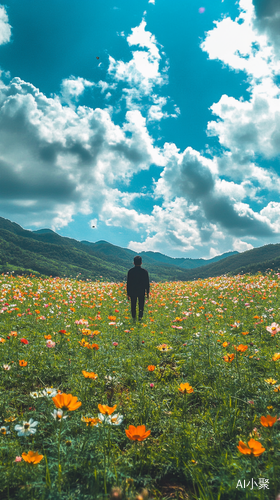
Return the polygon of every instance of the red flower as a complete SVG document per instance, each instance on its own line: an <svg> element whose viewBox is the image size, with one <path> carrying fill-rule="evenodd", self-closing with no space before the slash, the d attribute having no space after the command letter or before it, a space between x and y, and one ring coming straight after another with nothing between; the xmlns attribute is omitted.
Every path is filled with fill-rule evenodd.
<svg viewBox="0 0 280 500"><path fill-rule="evenodd" d="M27 339L22 338L21 340L20 338L20 342L24 344L28 344L29 343Z"/></svg>

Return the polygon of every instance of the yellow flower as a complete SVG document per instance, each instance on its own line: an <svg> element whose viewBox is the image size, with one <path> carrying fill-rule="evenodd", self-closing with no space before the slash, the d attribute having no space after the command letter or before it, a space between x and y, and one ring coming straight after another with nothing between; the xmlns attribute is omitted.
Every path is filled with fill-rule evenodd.
<svg viewBox="0 0 280 500"><path fill-rule="evenodd" d="M189 385L189 383L181 383L179 389L180 392L185 393L192 393L194 392L192 386Z"/></svg>
<svg viewBox="0 0 280 500"><path fill-rule="evenodd" d="M275 353L273 357L272 358L273 361L276 361L280 359L280 353Z"/></svg>
<svg viewBox="0 0 280 500"><path fill-rule="evenodd" d="M99 423L101 423L101 420L99 418L83 417L82 416L81 421L82 421L86 423L88 427L89 426L95 426Z"/></svg>
<svg viewBox="0 0 280 500"><path fill-rule="evenodd" d="M41 455L37 452L29 451L28 454L24 452L22 453L22 457L24 461L29 462L27 463L37 464L42 460L44 455Z"/></svg>
<svg viewBox="0 0 280 500"><path fill-rule="evenodd" d="M165 352L171 350L172 348L173 347L166 345L168 344L162 344L158 346L157 345L157 349L161 351L161 352Z"/></svg>
<svg viewBox="0 0 280 500"><path fill-rule="evenodd" d="M268 379L265 379L265 383L266 382L271 385L273 385L278 381L271 378Z"/></svg>

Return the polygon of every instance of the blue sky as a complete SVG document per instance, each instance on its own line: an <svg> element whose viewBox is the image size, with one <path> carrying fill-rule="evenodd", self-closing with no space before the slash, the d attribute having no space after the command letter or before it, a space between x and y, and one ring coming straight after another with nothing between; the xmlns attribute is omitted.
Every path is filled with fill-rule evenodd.
<svg viewBox="0 0 280 500"><path fill-rule="evenodd" d="M165 0L105 0L101 2L65 0L8 0L0 9L0 215L32 230L48 227L65 236L91 241L102 240L137 251L158 251L174 257L208 258L232 250L242 251L279 241L280 225L279 179L280 131L280 5L278 0L176 0L172 2Z"/></svg>

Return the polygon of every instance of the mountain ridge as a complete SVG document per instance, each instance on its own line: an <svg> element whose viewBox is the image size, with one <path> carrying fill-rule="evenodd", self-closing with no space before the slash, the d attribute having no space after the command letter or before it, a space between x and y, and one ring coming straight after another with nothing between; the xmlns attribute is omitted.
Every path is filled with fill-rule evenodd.
<svg viewBox="0 0 280 500"><path fill-rule="evenodd" d="M119 247L103 240L95 242L81 241L61 236L47 228L34 231L26 230L16 223L0 217L0 272L13 271L19 273L33 272L48 276L78 276L82 279L97 279L101 276L106 280L125 281L128 269L133 266L133 258L137 253L129 249ZM273 265L277 270L280 265L280 244L271 244L241 253L235 252L228 252L210 259L173 258L157 252L146 251L138 253L143 258L143 267L148 268L151 280L156 281L186 281L218 276L224 274L236 274L250 272L264 272Z"/></svg>

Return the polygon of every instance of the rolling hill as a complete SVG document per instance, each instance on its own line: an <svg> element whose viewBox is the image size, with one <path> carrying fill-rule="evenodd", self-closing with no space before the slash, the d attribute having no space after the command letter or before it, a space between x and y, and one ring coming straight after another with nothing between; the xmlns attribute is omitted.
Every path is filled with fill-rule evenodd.
<svg viewBox="0 0 280 500"><path fill-rule="evenodd" d="M137 254L131 250L119 247L104 241L95 242L79 241L61 236L49 229L44 229L33 231L23 229L20 225L0 217L0 272L14 271L16 273L37 273L48 276L75 277L96 280L101 278L112 281L125 281L128 269L133 266L133 257ZM185 281L217 276L228 273L235 274L251 272L255 273L259 271L264 272L269 268L276 269L280 268L280 244L273 245L271 244L242 253L234 252L229 252L209 260L184 258L172 258L157 252L143 252L139 254L143 259L143 267L149 271L151 281Z"/></svg>

